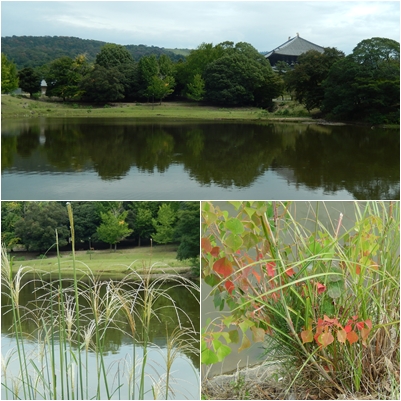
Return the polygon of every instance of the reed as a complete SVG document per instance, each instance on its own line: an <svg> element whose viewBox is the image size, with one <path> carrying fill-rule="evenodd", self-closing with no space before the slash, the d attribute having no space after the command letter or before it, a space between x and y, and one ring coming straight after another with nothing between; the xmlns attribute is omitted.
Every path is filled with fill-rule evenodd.
<svg viewBox="0 0 401 401"><path fill-rule="evenodd" d="M72 249L74 275L72 280L64 277L59 256L56 270L48 274L25 267L20 267L13 278L11 261L2 245L2 281L7 287L4 293L9 299L9 313L13 314L12 334L16 339L16 350L2 358L2 383L6 398L32 399L145 399L150 392L166 398L174 398L174 391L169 384L173 375L172 364L182 351L200 354L195 340L199 335L199 328L181 324L181 317L187 313L177 306L165 287L166 282L170 289L179 286L186 289L199 303L199 286L176 274L159 275L155 280L151 279L153 266L148 266L146 275L140 275L129 266L125 266L128 273L123 280L117 281L100 279L91 274L88 266L78 267L73 258L76 250ZM151 330L153 319L161 319L162 314L168 307L178 318L179 324L168 336L178 339L170 342L169 354L163 374L150 374L154 361L148 351L150 347L162 350L152 339ZM118 330L131 339L132 353L129 359L125 358L107 365L106 356L106 339L110 330ZM22 286L35 282L35 303L23 307L18 300ZM33 351L27 349L25 326L28 322L34 328L36 345ZM8 370L12 356L17 355L19 369L17 376L11 376ZM72 206L67 205L71 227L72 239L74 238ZM89 361L92 353L96 356L96 371L91 371ZM27 273L34 277L27 281L23 280ZM154 383L154 388L149 387L147 377ZM57 229L55 247L58 251ZM158 391L156 387L165 388L165 392ZM114 376L109 373L117 366ZM157 274L163 271L157 265Z"/></svg>

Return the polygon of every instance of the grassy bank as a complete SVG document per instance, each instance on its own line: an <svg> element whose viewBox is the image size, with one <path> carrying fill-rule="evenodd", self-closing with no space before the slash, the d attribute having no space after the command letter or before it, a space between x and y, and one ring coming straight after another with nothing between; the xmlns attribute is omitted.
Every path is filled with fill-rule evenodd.
<svg viewBox="0 0 401 401"><path fill-rule="evenodd" d="M171 273L174 271L178 273L184 273L188 272L190 268L189 261L180 261L176 259L176 247L171 245L165 246L143 247L113 251L113 250L76 251L75 256L75 261L79 270L83 272L91 271L96 276L102 275L113 276L123 275L132 270L136 271L139 274L144 273L150 265L154 274L166 272ZM39 271L47 273L56 272L58 268L58 262L57 255L48 256L44 255L31 259L32 256L19 253L18 256L14 256L13 273L17 272L21 264L34 271ZM67 276L72 275L73 269L73 256L71 252L60 252L60 259L63 275Z"/></svg>
<svg viewBox="0 0 401 401"><path fill-rule="evenodd" d="M193 119L204 120L239 120L250 121L269 120L304 121L312 120L305 108L298 104L290 106L288 102L284 105L280 105L275 113L270 113L265 110L256 107L226 108L207 106L189 102L145 103L115 103L103 105L93 105L78 103L66 103L31 99L24 97L2 95L2 118L50 117L104 117L145 118Z"/></svg>

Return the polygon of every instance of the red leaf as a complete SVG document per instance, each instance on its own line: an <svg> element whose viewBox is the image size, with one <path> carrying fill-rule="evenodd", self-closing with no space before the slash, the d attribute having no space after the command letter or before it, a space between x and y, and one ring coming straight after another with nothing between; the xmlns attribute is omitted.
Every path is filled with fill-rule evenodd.
<svg viewBox="0 0 401 401"><path fill-rule="evenodd" d="M312 330L305 330L301 332L301 336L303 343L312 342L313 340L313 335Z"/></svg>
<svg viewBox="0 0 401 401"><path fill-rule="evenodd" d="M356 270L355 271L357 275L359 275L361 271L361 266L360 265L356 265Z"/></svg>
<svg viewBox="0 0 401 401"><path fill-rule="evenodd" d="M216 247L213 247L210 252L212 256L217 257L219 255L220 249L217 245Z"/></svg>
<svg viewBox="0 0 401 401"><path fill-rule="evenodd" d="M224 284L225 287L229 293L230 294L232 293L235 288L235 286L232 281L227 280Z"/></svg>
<svg viewBox="0 0 401 401"><path fill-rule="evenodd" d="M352 328L350 324L347 324L344 328L344 329L347 333L351 332Z"/></svg>
<svg viewBox="0 0 401 401"><path fill-rule="evenodd" d="M232 265L230 261L224 257L215 262L213 266L213 270L217 273L221 275L225 278L229 276L233 273L233 269Z"/></svg>
<svg viewBox="0 0 401 401"><path fill-rule="evenodd" d="M288 269L284 272L290 277L292 277L295 273L293 269L291 268Z"/></svg>
<svg viewBox="0 0 401 401"><path fill-rule="evenodd" d="M372 323L370 319L366 319L368 320L365 320L365 324L367 325L369 329L372 329Z"/></svg>
<svg viewBox="0 0 401 401"><path fill-rule="evenodd" d="M252 270L252 273L255 277L258 283L260 283L261 277L255 270Z"/></svg>
<svg viewBox="0 0 401 401"><path fill-rule="evenodd" d="M323 293L326 289L326 286L318 282L315 284L317 284L317 288L318 294L319 294Z"/></svg>
<svg viewBox="0 0 401 401"><path fill-rule="evenodd" d="M358 336L356 332L355 331L351 331L347 333L347 339L351 345L352 344L355 343L357 340L358 342Z"/></svg>
<svg viewBox="0 0 401 401"><path fill-rule="evenodd" d="M201 241L201 245L202 249L206 251L206 252L210 252L212 248L210 241L208 238L202 238Z"/></svg>
<svg viewBox="0 0 401 401"><path fill-rule="evenodd" d="M358 322L357 321L356 326L358 330L362 330L364 327L364 322L362 321L363 322Z"/></svg>
<svg viewBox="0 0 401 401"><path fill-rule="evenodd" d="M269 277L274 277L275 273L275 269L274 269L276 265L275 262L271 262L266 264L267 269L267 273Z"/></svg>

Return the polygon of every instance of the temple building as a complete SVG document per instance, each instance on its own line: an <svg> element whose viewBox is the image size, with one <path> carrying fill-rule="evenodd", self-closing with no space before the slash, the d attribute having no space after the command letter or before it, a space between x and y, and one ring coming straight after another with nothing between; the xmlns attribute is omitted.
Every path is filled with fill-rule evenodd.
<svg viewBox="0 0 401 401"><path fill-rule="evenodd" d="M290 38L284 43L266 54L265 57L269 60L272 67L279 61L283 61L290 65L290 66L294 66L298 58L301 54L305 53L310 50L315 50L321 53L324 53L324 48L320 46L306 40L300 37L298 33L294 38Z"/></svg>

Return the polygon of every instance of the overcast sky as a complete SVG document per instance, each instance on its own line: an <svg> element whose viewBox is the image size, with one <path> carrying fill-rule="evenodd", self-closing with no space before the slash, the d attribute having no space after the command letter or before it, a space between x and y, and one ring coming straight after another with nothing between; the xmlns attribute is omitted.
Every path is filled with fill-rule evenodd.
<svg viewBox="0 0 401 401"><path fill-rule="evenodd" d="M334 1L289 2L285 1L144 1L48 1L44 2L30 1L1 1L1 36L23 35L30 36L71 36L120 44L140 44L170 48L195 48L203 42L217 44L224 41L247 42L260 51L269 51L285 42L290 37L294 37L297 33L305 39L324 47L335 47L348 55L361 40L376 37L385 37L400 41L400 1Z"/></svg>

